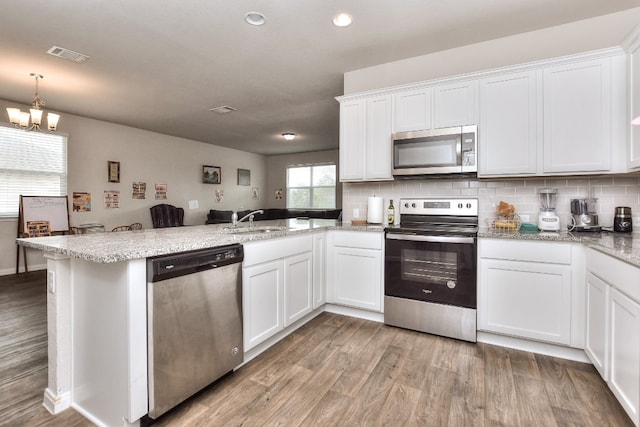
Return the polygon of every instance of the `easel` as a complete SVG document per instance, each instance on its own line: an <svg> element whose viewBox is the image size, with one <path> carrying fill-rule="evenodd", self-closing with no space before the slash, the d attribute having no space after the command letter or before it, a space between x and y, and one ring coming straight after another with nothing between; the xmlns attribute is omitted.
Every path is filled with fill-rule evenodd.
<svg viewBox="0 0 640 427"><path fill-rule="evenodd" d="M19 212L17 232L17 238L33 237L43 235L41 232L30 235L29 224L42 224L48 221L49 227L49 233L69 232L69 221L68 196L22 196L21 194L19 204ZM16 274L19 274L20 246L17 244L16 267ZM24 271L28 272L26 249L23 245L22 249L24 265ZM43 230L42 225L39 230Z"/></svg>

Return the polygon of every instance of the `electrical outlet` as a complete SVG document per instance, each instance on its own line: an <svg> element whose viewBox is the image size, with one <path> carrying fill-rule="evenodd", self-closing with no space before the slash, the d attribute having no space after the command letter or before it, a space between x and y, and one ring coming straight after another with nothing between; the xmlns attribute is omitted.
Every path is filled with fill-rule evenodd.
<svg viewBox="0 0 640 427"><path fill-rule="evenodd" d="M360 216L360 212L359 208L354 208L353 211L353 218L359 218Z"/></svg>
<svg viewBox="0 0 640 427"><path fill-rule="evenodd" d="M52 271L48 271L47 276L47 281L48 291L53 294L55 294L56 290L55 274L56 273Z"/></svg>
<svg viewBox="0 0 640 427"><path fill-rule="evenodd" d="M530 218L530 216L528 215L519 215L520 217L521 222L529 222Z"/></svg>

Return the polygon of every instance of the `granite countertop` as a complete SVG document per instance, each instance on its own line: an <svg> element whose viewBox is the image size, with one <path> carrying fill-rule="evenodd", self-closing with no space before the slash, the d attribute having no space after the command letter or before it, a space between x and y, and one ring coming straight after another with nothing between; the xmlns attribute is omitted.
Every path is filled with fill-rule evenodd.
<svg viewBox="0 0 640 427"><path fill-rule="evenodd" d="M634 233L594 232L570 232L566 231L556 232L522 233L500 233L487 229L481 229L478 234L478 238L489 238L534 241L576 242L609 255L638 267L640 267L640 234Z"/></svg>
<svg viewBox="0 0 640 427"><path fill-rule="evenodd" d="M111 263L187 251L288 236L323 229L336 229L377 232L385 231L383 226L354 226L340 223L335 220L317 219L286 219L255 222L254 230L265 230L257 233L234 233L229 224L203 225L129 231L43 237L17 239L17 243L22 246L32 248L99 263ZM248 224L242 223L237 227L242 231L249 228Z"/></svg>

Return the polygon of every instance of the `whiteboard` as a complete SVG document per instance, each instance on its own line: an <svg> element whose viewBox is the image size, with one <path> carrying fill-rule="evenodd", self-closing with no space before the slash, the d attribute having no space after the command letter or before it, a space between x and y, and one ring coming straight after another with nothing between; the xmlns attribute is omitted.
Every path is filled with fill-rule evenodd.
<svg viewBox="0 0 640 427"><path fill-rule="evenodd" d="M69 231L68 196L21 196L21 203L22 221L21 225L23 233L28 233L27 224L30 221L49 221L51 231Z"/></svg>

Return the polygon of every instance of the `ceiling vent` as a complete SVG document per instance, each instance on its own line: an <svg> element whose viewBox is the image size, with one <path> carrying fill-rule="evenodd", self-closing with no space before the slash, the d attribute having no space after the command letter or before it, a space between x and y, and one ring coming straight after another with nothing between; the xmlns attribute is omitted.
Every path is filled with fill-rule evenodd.
<svg viewBox="0 0 640 427"><path fill-rule="evenodd" d="M232 112L237 110L236 108L229 106L220 106L212 108L209 110L220 114L224 114Z"/></svg>
<svg viewBox="0 0 640 427"><path fill-rule="evenodd" d="M46 52L51 55L78 63L82 63L89 59L90 57L86 55L58 46L54 46Z"/></svg>

